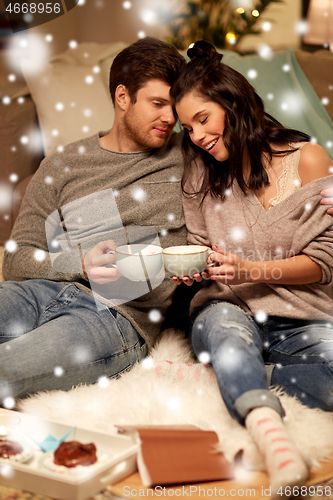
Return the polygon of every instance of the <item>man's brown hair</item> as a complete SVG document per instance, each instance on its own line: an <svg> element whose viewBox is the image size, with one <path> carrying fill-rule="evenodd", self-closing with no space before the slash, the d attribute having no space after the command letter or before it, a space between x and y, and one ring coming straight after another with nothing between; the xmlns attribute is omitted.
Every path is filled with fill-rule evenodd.
<svg viewBox="0 0 333 500"><path fill-rule="evenodd" d="M172 86L180 70L186 63L183 57L174 46L160 40L151 37L147 37L137 41L126 48L119 53L114 60L110 70L109 88L113 104L115 101L115 92L117 87L122 84L127 88L132 103L136 103L136 97L138 90L144 86L146 82L152 79L156 79L161 80Z"/></svg>

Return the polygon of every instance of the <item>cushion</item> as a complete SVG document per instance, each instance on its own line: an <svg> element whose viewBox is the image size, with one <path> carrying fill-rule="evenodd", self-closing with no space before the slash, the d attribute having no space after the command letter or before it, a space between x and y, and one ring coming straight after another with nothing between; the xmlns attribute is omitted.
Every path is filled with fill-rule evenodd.
<svg viewBox="0 0 333 500"><path fill-rule="evenodd" d="M12 100L10 104L2 107L0 125L1 176L0 189L0 244L3 244L9 238L13 223L12 212L13 192L16 184L27 176L35 172L43 156L40 137L38 130L36 112L35 107L29 96L22 101ZM27 138L27 142L23 141L23 138ZM10 177L15 174L16 179Z"/></svg>
<svg viewBox="0 0 333 500"><path fill-rule="evenodd" d="M114 116L114 108L108 90L108 73L105 69L111 66L114 56L127 45L121 42L113 44L106 44L84 43L79 45L77 49L70 49L66 52L55 57L47 64L41 67L35 61L26 59L21 63L23 73L33 100L35 104L42 133L45 155L49 154L65 145L93 134L100 130L106 130L112 127Z"/></svg>
<svg viewBox="0 0 333 500"><path fill-rule="evenodd" d="M307 52L300 50L296 50L295 53L297 60L302 69L318 96L322 101L333 123L333 81L332 77L333 73L333 52L326 50L319 50L313 53Z"/></svg>

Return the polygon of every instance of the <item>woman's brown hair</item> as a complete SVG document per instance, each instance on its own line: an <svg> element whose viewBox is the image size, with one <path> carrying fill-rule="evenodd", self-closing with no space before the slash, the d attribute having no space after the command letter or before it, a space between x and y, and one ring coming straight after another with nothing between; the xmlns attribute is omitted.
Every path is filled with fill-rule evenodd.
<svg viewBox="0 0 333 500"><path fill-rule="evenodd" d="M262 100L244 76L232 68L221 62L222 57L210 43L203 41L198 41L186 53L191 60L181 71L171 90L171 96L175 104L181 100L187 94L194 91L200 96L221 106L225 112L225 126L223 134L223 139L225 146L229 153L228 161L220 162L214 159L211 155L192 143L188 131L184 131L183 147L184 163L184 173L182 181L183 191L187 194L199 194L197 193L186 193L184 188L192 163L198 156L202 158L206 167L200 191L204 198L209 191L215 196L224 199L226 189L230 188L235 179L244 193L250 190L256 190L269 183L267 174L262 162L262 152L271 160L273 154L287 154L295 150L291 149L282 151L274 150L270 144L304 142L311 138L306 134L295 130L286 128L264 110L264 105ZM243 169L244 150L248 155L250 166L250 174L248 179L244 180Z"/></svg>

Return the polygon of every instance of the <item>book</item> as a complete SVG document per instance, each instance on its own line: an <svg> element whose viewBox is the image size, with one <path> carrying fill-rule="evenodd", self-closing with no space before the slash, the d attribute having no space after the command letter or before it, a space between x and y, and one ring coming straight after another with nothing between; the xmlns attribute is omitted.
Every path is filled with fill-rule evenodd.
<svg viewBox="0 0 333 500"><path fill-rule="evenodd" d="M118 427L118 432L130 435L140 443L140 447L137 458L137 464L142 483L146 486L181 484L229 479L234 478L234 471L222 452L217 450L218 436L214 431L206 431L194 426L126 426Z"/></svg>

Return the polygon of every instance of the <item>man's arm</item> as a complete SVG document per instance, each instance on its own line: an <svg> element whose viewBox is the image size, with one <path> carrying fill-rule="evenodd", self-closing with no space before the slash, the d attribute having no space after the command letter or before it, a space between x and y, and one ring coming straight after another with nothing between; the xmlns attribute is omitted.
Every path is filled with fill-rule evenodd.
<svg viewBox="0 0 333 500"><path fill-rule="evenodd" d="M51 161L46 159L41 164L39 168L31 180L26 190L19 215L14 225L10 239L13 244L4 246L8 249L5 253L3 268L3 273L6 280L14 280L21 281L27 279L46 279L56 281L72 281L85 278L81 267L81 272L69 273L64 273L57 271L53 268L48 250L45 228L45 222L49 214L57 210L57 185L52 176L52 171L49 165Z"/></svg>
<svg viewBox="0 0 333 500"><path fill-rule="evenodd" d="M96 238L94 237L93 248L82 252L80 245L76 244L71 246L70 235L61 220L59 207L60 203L58 193L62 190L61 178L54 175L50 165L51 161L46 159L42 163L28 186L24 197L19 215L15 223L11 236L11 244L6 246L3 273L6 280L45 279L56 281L88 281L93 281L97 283L113 281L119 278L120 274L116 268L105 268L105 264L114 264L114 255L105 253L107 248L113 249L116 245L113 241L100 242L96 245ZM66 247L65 251L60 251L59 235Z"/></svg>
<svg viewBox="0 0 333 500"><path fill-rule="evenodd" d="M326 205L330 205L326 212L331 215L333 215L333 187L321 191L320 193L322 197L322 198L320 201L321 204Z"/></svg>

